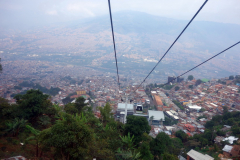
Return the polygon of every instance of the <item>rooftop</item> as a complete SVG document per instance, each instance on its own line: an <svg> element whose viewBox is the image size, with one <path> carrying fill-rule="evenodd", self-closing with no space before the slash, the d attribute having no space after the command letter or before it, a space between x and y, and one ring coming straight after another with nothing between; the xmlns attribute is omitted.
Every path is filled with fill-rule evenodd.
<svg viewBox="0 0 240 160"><path fill-rule="evenodd" d="M208 79L204 78L200 80L205 83L209 81Z"/></svg>
<svg viewBox="0 0 240 160"><path fill-rule="evenodd" d="M158 120L163 119L161 120L165 121L165 119L163 111L158 111L148 110L149 119L152 115L153 116L153 120Z"/></svg>
<svg viewBox="0 0 240 160"><path fill-rule="evenodd" d="M214 158L206 154L205 155L196 151L192 149L193 150L191 150L186 154L195 160L214 160Z"/></svg>
<svg viewBox="0 0 240 160"><path fill-rule="evenodd" d="M154 97L156 101L157 105L163 105L162 101L158 95L154 95Z"/></svg>
<svg viewBox="0 0 240 160"><path fill-rule="evenodd" d="M233 136L230 136L224 139L223 140L223 141L227 141L231 144L233 144L234 139L235 140L237 140L239 139Z"/></svg>
<svg viewBox="0 0 240 160"><path fill-rule="evenodd" d="M233 147L228 145L225 145L223 149L222 150L226 152L230 153Z"/></svg>
<svg viewBox="0 0 240 160"><path fill-rule="evenodd" d="M116 109L121 110L125 110L126 104L124 103L118 103L118 108ZM133 110L133 104L127 104L127 110Z"/></svg>

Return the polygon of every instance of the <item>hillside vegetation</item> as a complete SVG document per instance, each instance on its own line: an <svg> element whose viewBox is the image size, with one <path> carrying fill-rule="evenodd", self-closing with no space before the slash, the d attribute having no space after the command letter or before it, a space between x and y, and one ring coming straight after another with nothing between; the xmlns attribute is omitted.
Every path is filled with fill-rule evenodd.
<svg viewBox="0 0 240 160"><path fill-rule="evenodd" d="M95 158L104 160L109 159L140 159L144 160L159 159L169 159L176 160L181 147L183 146L181 140L177 138L172 139L164 133L159 133L155 139L148 135L151 129L145 117L128 116L126 125L114 120L111 111L110 103L104 106L99 108L101 114L100 118L96 118L93 113L91 107L84 103L85 99L81 97L77 99L75 103L69 103L63 108L57 105L53 105L49 100L49 96L44 94L38 90L29 90L25 95L15 95L16 104L9 104L6 99L0 97L0 112L1 116L0 129L0 156L5 158L13 156L21 155L30 159L34 158L39 159L86 159L91 159Z"/></svg>

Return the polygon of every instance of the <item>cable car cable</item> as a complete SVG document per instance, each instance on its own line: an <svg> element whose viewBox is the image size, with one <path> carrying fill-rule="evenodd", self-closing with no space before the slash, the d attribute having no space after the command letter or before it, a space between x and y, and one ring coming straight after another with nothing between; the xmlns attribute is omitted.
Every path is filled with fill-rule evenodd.
<svg viewBox="0 0 240 160"><path fill-rule="evenodd" d="M118 68L117 57L116 50L115 41L114 34L113 25L112 18L111 7L110 0L108 0L109 11L110 17L111 26L112 34L113 43L115 56L116 67L117 71L118 81L119 92L120 91L120 87L119 76Z"/></svg>
<svg viewBox="0 0 240 160"><path fill-rule="evenodd" d="M224 50L217 54L208 59L194 67L189 70L185 72L173 79L170 83L172 82L178 78L182 76L195 69L207 62L212 59L223 53L228 50L237 45L240 43L240 41L238 42ZM166 84L170 84L168 83L166 83L162 86L168 85Z"/></svg>

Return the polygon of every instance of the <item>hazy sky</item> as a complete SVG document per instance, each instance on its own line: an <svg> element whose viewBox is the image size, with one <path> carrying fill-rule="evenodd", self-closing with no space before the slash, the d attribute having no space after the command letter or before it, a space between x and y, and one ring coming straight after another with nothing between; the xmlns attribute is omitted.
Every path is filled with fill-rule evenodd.
<svg viewBox="0 0 240 160"><path fill-rule="evenodd" d="M0 0L0 23L2 26L17 25L24 24L22 25L37 24L44 24L54 22L66 22L66 21L82 19L82 18L95 17L101 15L108 14L108 0ZM117 11L126 10L131 10L144 12L155 15L177 19L182 19L186 20L191 18L201 6L205 0L111 0L112 8L113 13ZM240 0L209 0L206 5L200 13L196 19L197 20L213 21L217 22L230 23L240 24ZM114 13L113 16L114 19Z"/></svg>

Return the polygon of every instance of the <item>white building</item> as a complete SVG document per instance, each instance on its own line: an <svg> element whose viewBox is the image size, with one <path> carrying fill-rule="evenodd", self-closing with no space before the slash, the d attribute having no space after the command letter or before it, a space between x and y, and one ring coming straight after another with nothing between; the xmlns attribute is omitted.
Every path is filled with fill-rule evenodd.
<svg viewBox="0 0 240 160"><path fill-rule="evenodd" d="M162 122L165 121L165 117L163 111L158 111L148 110L148 118L149 116L148 121L151 123L149 124L155 125L159 125L161 121ZM153 117L153 118L151 121L151 117Z"/></svg>

